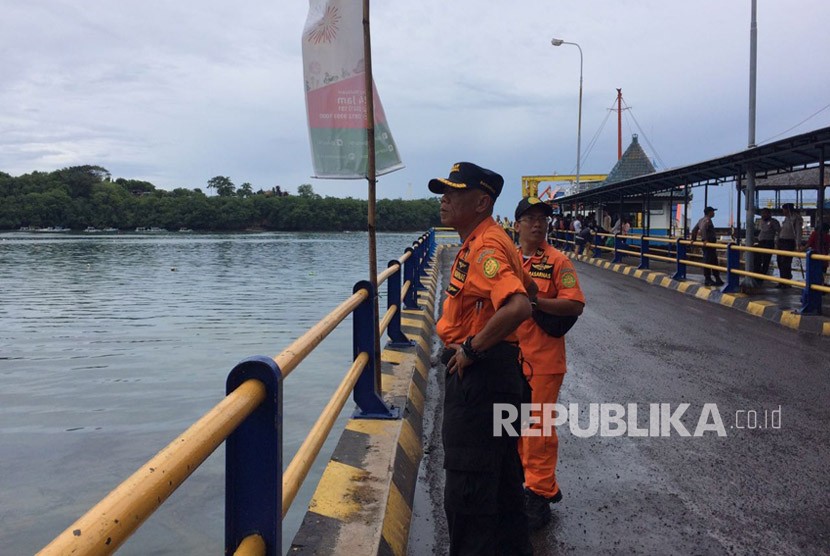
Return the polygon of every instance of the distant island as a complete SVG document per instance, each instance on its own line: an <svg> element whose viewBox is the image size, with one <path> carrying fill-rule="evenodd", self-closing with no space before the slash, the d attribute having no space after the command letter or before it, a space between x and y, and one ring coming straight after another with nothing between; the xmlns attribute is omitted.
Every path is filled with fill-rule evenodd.
<svg viewBox="0 0 830 556"><path fill-rule="evenodd" d="M199 231L357 231L367 229L367 201L351 198L322 197L314 192L311 184L298 185L296 194L290 194L279 186L255 191L249 182L237 187L227 176L217 176L207 181L206 187L215 191L215 195L208 196L200 189L177 188L170 191L158 189L150 182L123 178L113 179L105 167L85 165L70 167L51 172L34 172L15 177L0 171L0 230L72 229L77 231L153 229ZM438 198L413 200L377 200L377 231L421 231L440 224Z"/></svg>

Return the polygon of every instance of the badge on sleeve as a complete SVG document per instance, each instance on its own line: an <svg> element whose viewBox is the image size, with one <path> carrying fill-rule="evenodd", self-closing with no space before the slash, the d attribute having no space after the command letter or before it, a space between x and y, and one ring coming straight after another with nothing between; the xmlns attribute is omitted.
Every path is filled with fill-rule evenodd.
<svg viewBox="0 0 830 556"><path fill-rule="evenodd" d="M492 278L496 275L498 271L500 266L498 261L495 258L491 257L484 261L483 265L483 269L484 275L488 278Z"/></svg>
<svg viewBox="0 0 830 556"><path fill-rule="evenodd" d="M573 269L565 269L561 271L561 283L564 288L571 288L575 287L576 283L576 277L574 273Z"/></svg>

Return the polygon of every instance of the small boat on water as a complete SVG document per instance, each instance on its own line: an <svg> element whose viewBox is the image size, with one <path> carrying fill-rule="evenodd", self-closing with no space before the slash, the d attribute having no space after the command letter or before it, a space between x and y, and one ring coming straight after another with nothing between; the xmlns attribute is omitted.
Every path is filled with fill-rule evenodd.
<svg viewBox="0 0 830 556"><path fill-rule="evenodd" d="M33 231L41 233L59 233L70 232L71 230L62 226L50 227L38 228Z"/></svg>
<svg viewBox="0 0 830 556"><path fill-rule="evenodd" d="M135 232L146 232L147 230L147 228L145 227L136 227L135 230Z"/></svg>
<svg viewBox="0 0 830 556"><path fill-rule="evenodd" d="M184 227L183 227L178 230L179 233L192 233L193 231L192 229Z"/></svg>
<svg viewBox="0 0 830 556"><path fill-rule="evenodd" d="M102 230L105 233L115 233L119 232L118 228L112 227L108 227Z"/></svg>
<svg viewBox="0 0 830 556"><path fill-rule="evenodd" d="M153 226L146 230L147 232L154 233L161 233L169 231L167 230L159 227Z"/></svg>
<svg viewBox="0 0 830 556"><path fill-rule="evenodd" d="M84 229L85 234L86 233L98 233L102 231L92 226L89 226Z"/></svg>

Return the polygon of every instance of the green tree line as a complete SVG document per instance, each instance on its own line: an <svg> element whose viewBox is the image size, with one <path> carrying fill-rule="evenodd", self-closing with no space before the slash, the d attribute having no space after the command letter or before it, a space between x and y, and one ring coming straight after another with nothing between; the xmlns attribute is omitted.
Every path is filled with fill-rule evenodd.
<svg viewBox="0 0 830 556"><path fill-rule="evenodd" d="M0 230L14 230L24 227L62 226L76 230L113 227L124 230L153 226L169 229L189 228L198 231L234 231L257 230L296 231L357 231L367 229L367 201L351 198L322 197L314 192L310 184L299 185L297 195L290 195L278 188L254 191L250 183L244 183L237 188L228 176L217 176L208 180L207 187L217 193L211 197L198 189L177 188L171 191L158 189L150 182L122 178L114 179L104 167L87 165L71 167L51 172L34 172L16 177L0 172ZM380 231L421 231L440 224L438 198L414 200L378 200L376 206L376 229Z"/></svg>

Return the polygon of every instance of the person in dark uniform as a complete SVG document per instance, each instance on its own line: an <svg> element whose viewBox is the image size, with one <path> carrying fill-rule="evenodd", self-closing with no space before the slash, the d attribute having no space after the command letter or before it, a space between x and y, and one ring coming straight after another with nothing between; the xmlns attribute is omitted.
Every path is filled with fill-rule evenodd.
<svg viewBox="0 0 830 556"><path fill-rule="evenodd" d="M517 437L494 431L494 404L511 404L518 411L524 395L529 394L519 363L516 328L532 314L526 286L535 293L535 285L530 277L525 278L521 260L511 240L492 217L493 205L503 186L503 178L498 174L466 161L453 166L447 179L437 178L429 181L429 191L442 195L440 212L441 224L455 228L463 242L453 263L437 333L445 345L441 360L446 364L444 411L442 429L446 476L444 503L450 539L450 555L532 555L524 504L522 465L517 450ZM518 417L513 424L514 431L519 429Z"/></svg>
<svg viewBox="0 0 830 556"><path fill-rule="evenodd" d="M758 246L767 249L774 249L776 241L780 232L781 228L780 224L777 219L772 218L770 209L766 208L760 210L761 217L757 224L757 232ZM758 269L755 271L765 275L769 272L772 255L773 254L763 253L755 258Z"/></svg>
<svg viewBox="0 0 830 556"><path fill-rule="evenodd" d="M692 242L697 241L698 233L702 236L702 240L707 243L715 243L717 239L712 219L717 208L709 207L704 208L704 217L699 220L692 230L691 238ZM705 286L720 286L725 284L721 279L719 270L715 270L708 268L704 268ZM716 266L719 264L716 247L702 247L703 255L703 263Z"/></svg>
<svg viewBox="0 0 830 556"><path fill-rule="evenodd" d="M800 245L803 226L803 220L792 203L786 203L782 205L784 217L785 217L780 229L777 248L783 251L801 251ZM779 270L779 276L792 281L792 256L782 255L777 255L776 259ZM779 283L775 287L780 289L790 287L790 285Z"/></svg>

